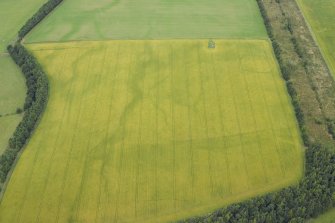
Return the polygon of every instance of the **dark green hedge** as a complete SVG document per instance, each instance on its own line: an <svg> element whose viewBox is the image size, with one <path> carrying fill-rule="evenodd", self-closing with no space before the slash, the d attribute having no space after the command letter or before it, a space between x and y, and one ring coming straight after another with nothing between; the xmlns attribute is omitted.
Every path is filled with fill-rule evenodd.
<svg viewBox="0 0 335 223"><path fill-rule="evenodd" d="M0 180L2 184L5 181L8 173L12 166L18 153L23 147L31 135L36 126L40 116L43 112L47 103L48 95L48 79L40 66L36 60L20 43L17 43L13 46L8 46L8 51L14 61L21 69L26 79L27 88L28 88L24 109L25 111L22 120L17 127L12 137L10 138L8 148L0 157Z"/></svg>
<svg viewBox="0 0 335 223"><path fill-rule="evenodd" d="M28 33L40 22L56 7L64 0L50 0L44 4L25 24L19 31L18 34L19 40L20 40Z"/></svg>
<svg viewBox="0 0 335 223"><path fill-rule="evenodd" d="M9 140L8 148L5 151L0 157L0 190L7 177L7 176L13 165L18 154L28 140L35 128L39 119L43 112L46 106L48 98L48 80L46 75L36 59L23 47L20 42L24 36L49 14L56 6L60 4L63 0L50 0L42 6L25 24L18 33L19 40L13 45L9 45L7 49L10 55L15 62L21 69L26 79L27 91L24 107L24 114L22 120L17 127L13 135Z"/></svg>

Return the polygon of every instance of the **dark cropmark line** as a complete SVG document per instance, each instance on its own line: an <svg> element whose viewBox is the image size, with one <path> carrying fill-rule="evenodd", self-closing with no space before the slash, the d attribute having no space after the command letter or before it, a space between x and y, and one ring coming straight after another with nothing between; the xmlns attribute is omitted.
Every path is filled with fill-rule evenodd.
<svg viewBox="0 0 335 223"><path fill-rule="evenodd" d="M173 47L172 45L168 45L170 46L170 59L171 63L170 74L170 80L171 86L170 84L171 92L171 98L170 102L171 112L171 120L172 124L171 126L173 149L173 193L174 211L176 212L177 209L176 204L176 159L175 161L176 155L175 156L176 151L175 124L175 107L174 109L175 92L176 92L174 88L174 77L173 79L174 71L173 73L174 65Z"/></svg>
<svg viewBox="0 0 335 223"><path fill-rule="evenodd" d="M184 67L185 68L184 72L186 77L186 87L188 104L187 109L188 107L188 118L189 126L188 124L189 130L189 142L190 161L190 165L192 181L191 198L193 201L194 199L194 184L195 180L194 171L194 161L193 146L192 127L192 122L191 107L190 102L191 104L190 97L190 93L189 78L190 74L188 74L187 69L187 62ZM185 47L184 50L183 55L186 60L187 58L185 52Z"/></svg>
<svg viewBox="0 0 335 223"><path fill-rule="evenodd" d="M121 38L114 38L94 39L90 40L80 39L73 40L53 41L32 41L28 43L25 43L25 45L40 44L45 44L52 45L69 43L84 42L100 42L105 41L103 42L114 41L167 41L176 40L180 41L187 40L194 40L192 41L201 40L208 40L209 38L210 37L196 38L181 38L175 37L173 38ZM244 37L236 38L232 37L228 37L224 38L221 36L212 36L211 39L223 39L227 41L231 41L242 40L250 41L250 38ZM264 40L268 41L268 37L260 37L256 38L256 37L251 40L261 41L265 41ZM46 50L48 49L41 49L40 50L36 50L34 51ZM87 47L77 47L80 48L89 48ZM71 47L67 47L65 48L69 48Z"/></svg>
<svg viewBox="0 0 335 223"><path fill-rule="evenodd" d="M100 175L99 181L100 183L98 191L98 197L97 206L96 217L95 219L97 223L98 218L98 214L101 207L101 183L102 173L101 171L99 177ZM105 54L104 55L102 67L106 64L107 60L107 57L105 57L109 54L110 48L107 47L105 50ZM106 75L104 73L109 71L109 69L111 65L111 63L107 63L108 65L108 69L102 69L100 76L100 79L106 77L102 75L102 74ZM108 119L107 126L110 120L110 113L111 115L110 109L108 116ZM107 108L110 108L112 103L112 100L110 100L109 107ZM111 79L113 78L107 78L107 81ZM108 155L104 154L104 158ZM112 90L114 87L114 85L112 85ZM105 147L104 152L105 154L105 151L106 147ZM103 167L104 163L104 161L102 165ZM107 133L109 132L107 131L106 131ZM108 130L108 127L107 128Z"/></svg>
<svg viewBox="0 0 335 223"><path fill-rule="evenodd" d="M142 145L141 147L142 135L142 122L143 112L143 108L144 94L145 96L144 89L144 84L145 80L146 72L145 73L146 66L143 66L143 72L142 70L143 76L140 81L141 83L141 88L139 88L144 90L137 96L142 97L141 100L139 108L140 113L138 123L138 127L137 125L138 130L137 149L136 148L137 157L139 157L135 160L137 161L135 167L136 165L135 184L135 195L134 204L135 210L134 208L135 213L135 217L136 219L138 215L137 212L138 193L139 188L138 184L140 171L140 164L139 160L141 160L141 151ZM143 48L143 53L145 50L145 48ZM137 60L136 60L137 62L139 61Z"/></svg>
<svg viewBox="0 0 335 223"><path fill-rule="evenodd" d="M65 171L64 178L61 188L61 194L59 200L58 209L57 207L56 222L60 221L59 220L59 215L60 209L62 202L63 198L64 190L68 176L68 172L70 172L66 170L68 170L72 152L73 151L74 139L77 135L77 131L74 131L71 139L69 156L67 160ZM78 126L79 120L80 115L82 111L82 98L78 101L80 101L79 105L79 109L78 113L76 117L75 126ZM71 102L70 104L72 104L72 99ZM70 105L69 108L71 107ZM75 129L77 129L76 127ZM74 72L74 69L73 70Z"/></svg>
<svg viewBox="0 0 335 223"><path fill-rule="evenodd" d="M75 213L77 220L78 218L79 212L83 195L82 193L83 193L84 186L86 182L88 172L86 168L89 166L87 165L89 160L88 157L90 151L90 147L92 139L92 136L94 132L95 128L93 127L90 131L86 148L85 157L82 175L81 180L80 187L78 191L77 197L75 200L76 204L75 205L76 213ZM91 120L94 119L97 110L97 106L96 105L98 100L95 100L94 101L94 112L92 112L91 119ZM98 85L101 81L101 75L97 75L99 76L99 78L95 78L95 83L99 82L98 83ZM97 98L95 99L99 98L99 94L101 93L101 89L99 87L99 89L95 96ZM91 59L90 64L92 64L92 60ZM91 69L87 69L88 72Z"/></svg>
<svg viewBox="0 0 335 223"><path fill-rule="evenodd" d="M158 62L156 64L157 68L156 79L156 103L155 108L156 112L155 119L156 137L156 146L154 154L155 154L155 216L157 216L158 210L158 187L157 178L158 176L157 171L157 167L159 144L159 137L158 132L159 126L158 128L159 123L158 118L158 109L160 97L159 96L160 90L159 92L160 84L160 72L159 59L160 61L159 54L159 50L157 53Z"/></svg>
<svg viewBox="0 0 335 223"><path fill-rule="evenodd" d="M209 168L209 172L208 174L209 176L211 191L213 195L214 188L213 190L213 183L212 168L211 155L210 142L208 124L207 105L206 103L204 86L204 81L202 77L204 74L202 70L200 55L199 51L200 45L199 43L197 46L197 51L198 61L197 65L199 66L199 72L201 89L202 101L203 106L204 110L204 117L206 132L207 141L208 149L207 147L208 156L208 160L207 160Z"/></svg>
<svg viewBox="0 0 335 223"><path fill-rule="evenodd" d="M120 195L121 185L120 179L121 181L121 174L123 167L124 159L125 141L125 136L124 138L126 127L125 128L126 123L126 119L123 123L122 130L122 134L120 135L124 136L122 138L121 152L121 156L119 168L119 174L117 182L118 182L118 186L117 190L118 190L116 199L115 204L114 220L113 222L117 223L119 219L118 218L119 199ZM129 66L129 69L127 73L126 84L127 87L129 83L129 76L131 68L131 66ZM127 95L126 99L127 103L127 107L128 106L129 100L128 92ZM133 63L134 56L133 54L129 55L132 57L131 64ZM126 108L125 111L123 112L126 112Z"/></svg>
<svg viewBox="0 0 335 223"><path fill-rule="evenodd" d="M102 178L102 173L101 171L102 167L101 167L99 176L99 180L100 184L98 186L98 193L96 207L95 222L97 222L99 218L99 213L101 209L101 196ZM102 68L101 72L100 77L101 78L105 80L105 76L107 72L108 72L111 65L109 62L106 70L105 66L107 59L107 57L105 57L109 54L110 48L108 47L106 47L103 59L103 62L101 66ZM110 115L110 109L107 116L107 128L108 130L108 126ZM112 102L111 101L113 100L109 100L108 108L110 108ZM108 81L113 78L107 78L106 82L108 82ZM102 147L102 143L99 144L99 145L101 144L101 149ZM94 147L97 149L100 149L96 147ZM105 153L105 147L104 149L104 153ZM106 154L104 154L104 156L105 158ZM108 132L107 130L105 131ZM102 166L104 165L103 163Z"/></svg>
<svg viewBox="0 0 335 223"><path fill-rule="evenodd" d="M249 190L251 186L250 177L250 173L248 170L247 158L246 153L247 148L244 141L243 142L242 134L238 134L240 135L241 148L242 150L243 160L246 170L248 181L248 190ZM238 50L235 52L238 52L237 54L239 59L239 77L243 79L248 99L250 110L253 111L252 103L250 103L250 98L248 89L248 85L245 80L245 75L242 71L241 56L239 52ZM239 132L242 133L241 123L239 120ZM255 114L252 112L251 116L253 116ZM258 131L254 129L253 133Z"/></svg>
<svg viewBox="0 0 335 223"><path fill-rule="evenodd" d="M99 90L100 88L100 84L102 79L103 79L104 67L105 64L107 59L106 56L108 53L109 47L105 48L105 51L103 55L104 55L102 60L103 62L101 66L101 71L96 75L100 78L96 78L99 79ZM98 217L98 215L100 207L100 199L101 185L99 185L98 194L98 198L96 203L97 207L95 211L95 216L96 216L95 220L97 221ZM92 151L94 150L90 148L88 148L88 149L88 154ZM101 181L101 173L99 176L99 181ZM98 93L98 95L102 93L101 90ZM99 100L96 100L96 105L95 105L97 108L97 101ZM93 147L97 149L99 148L95 147ZM101 98L100 96L97 98ZM93 130L92 132L94 132Z"/></svg>
<svg viewBox="0 0 335 223"><path fill-rule="evenodd" d="M221 97L219 92L218 81L219 81L216 67L217 65L216 60L213 55L212 53L211 55L211 59L213 62L213 68L214 82L217 100L216 101L220 102L220 99L225 97ZM224 146L224 151L226 164L227 176L228 182L227 182L229 186L228 190L231 195L232 191L231 184L230 167L228 157L228 148L227 141L225 140L223 140ZM219 110L219 114L221 130L223 137L225 134L225 127L222 114L226 113L225 112L225 108L224 110L221 104L222 103L217 103ZM223 71L223 75L226 75L225 71L224 73ZM221 193L223 192L221 189Z"/></svg>
<svg viewBox="0 0 335 223"><path fill-rule="evenodd" d="M105 143L103 160L102 165L100 172L100 176L102 176L104 172L106 165L108 154L108 149L110 145L108 140L110 129L110 125L112 110L113 100L115 96L114 91L115 93L116 79L117 80L119 76L118 68L119 64L120 46L118 43L117 52L117 57L116 62L114 66L114 70L113 74L115 75L115 79L113 82L112 80L112 85L111 90L112 88L111 95L113 97L111 97L109 105L109 110L106 135L106 139ZM110 199L110 194L108 188L108 181L103 181L105 182L105 186L107 202L107 207L111 203L109 197ZM99 196L101 202L101 189L100 187ZM105 217L106 216L103 216L104 222L106 222ZM116 150L112 149L111 151L113 152ZM107 71L109 70L108 68Z"/></svg>
<svg viewBox="0 0 335 223"><path fill-rule="evenodd" d="M67 103L65 103L62 113L62 117L63 117L61 121L60 128L58 129L56 138L54 146L49 163L47 170L47 179L44 185L44 186L40 202L37 215L36 218L36 222L39 222L40 220L40 216L43 202L46 197L44 194L46 193L47 188L49 184L50 178L51 178L50 173L54 163L53 161L57 148L58 147L60 143L59 141L61 134L62 127L65 123L65 119L64 117L65 115L68 116L68 110L70 106L70 100L67 100ZM71 82L67 95L70 95L73 90L73 82ZM64 68L64 64L63 63L63 67L62 71ZM69 52L66 53L69 54Z"/></svg>
<svg viewBox="0 0 335 223"><path fill-rule="evenodd" d="M275 84L275 91L277 95L280 102L280 106L282 111L282 113L285 117L287 128L287 129L289 132L292 139L294 139L291 127L291 125L289 122L288 114L285 111L283 102L281 98L280 89L279 90L277 84ZM276 136L275 131L274 133L273 126L272 117L268 109L269 106L267 106L266 98L264 92L264 91L265 90L261 91L263 95L263 99L264 103L266 106L269 118L270 118L272 128L271 129L274 136ZM271 75L272 79L273 82L276 83L274 75ZM263 83L261 78L259 78L263 87L262 88L264 89L264 83ZM286 171L284 168L284 175L286 175ZM282 161L280 157L281 166L282 165ZM261 52L266 56L264 51ZM281 75L280 70L279 71L279 75ZM282 78L281 76L278 78ZM288 91L285 89L286 92L285 93ZM289 98L288 102L290 100ZM278 154L279 156L281 155L279 154ZM294 119L295 121L295 116ZM277 141L277 136L276 139Z"/></svg>
<svg viewBox="0 0 335 223"><path fill-rule="evenodd" d="M140 107L139 112L140 110L138 125L138 133L137 152L137 156L136 171L135 182L136 186L135 193L135 218L137 218L137 211L138 193L139 187L138 183L139 179L139 175L140 171L139 172L140 166L139 161L142 158L141 153L142 143L141 145L142 139L142 134L143 110L144 92L145 90L144 85L145 77L143 77L141 81L141 89L143 89L142 95L142 99L140 105ZM146 66L142 67L144 68L143 73L145 73Z"/></svg>
<svg viewBox="0 0 335 223"><path fill-rule="evenodd" d="M250 184L249 180L249 176L247 168L245 161L245 155L243 151L244 150L242 140L242 134L240 120L238 115L238 111L236 103L236 100L233 87L234 87L233 81L231 79L231 75L227 75L229 76L229 81L231 88L231 93L233 101L235 112L236 110L236 121L238 129L239 134L238 135L240 139L240 144L242 152L243 157L244 169L245 172L247 176L247 188L248 190L250 186L248 185Z"/></svg>
<svg viewBox="0 0 335 223"><path fill-rule="evenodd" d="M40 151L42 150L42 146L39 146L35 154L33 166L31 169L29 176L29 180L27 184L27 189L23 199L22 199L23 201L18 209L19 210L17 215L18 222L22 221L21 220L21 213L23 209L25 202L26 204L27 198L26 200L27 195L27 191L30 189L31 185L32 177L34 170L35 169L38 162L37 161L38 155L40 155ZM64 67L64 62L61 67L60 65L60 71L62 71ZM41 145L43 141L44 140L40 140L39 145ZM47 118L49 115L49 113L46 114L48 115L43 118ZM67 55L67 53L65 56L66 59ZM62 72L59 72L58 75L59 77L59 74Z"/></svg>
<svg viewBox="0 0 335 223"><path fill-rule="evenodd" d="M242 59L240 54L238 54L239 58L239 62L240 66L239 67L241 72L240 73L242 74L244 83L246 87L245 88L247 93L248 101L250 106L251 114L254 124L254 131L252 131L256 134L258 147L258 152L259 154L262 158L261 162L263 174L265 176L265 180L267 184L269 181L268 177L265 171L265 168L263 160L264 160L262 155L261 151L260 151L262 147L261 143L261 139L259 133L258 129L257 131L258 124L255 117L255 111L251 98L251 96L248 82L247 81L246 75L248 75L248 74L242 71Z"/></svg>
<svg viewBox="0 0 335 223"><path fill-rule="evenodd" d="M273 128L273 122L271 113L268 108L269 107L267 102L266 101L266 97L264 93L264 87L263 80L260 76L258 79L260 82L262 86L262 92L261 90L262 95L263 103L264 101L264 106L268 114L269 119L271 128L270 126L269 130L270 129L275 143L276 153L278 156L278 157L280 164L280 170L285 177L285 171L283 170L281 157L279 152L277 136L276 135ZM260 74L258 73L257 73L258 75ZM272 74L271 76L273 76ZM276 87L276 84L275 85Z"/></svg>

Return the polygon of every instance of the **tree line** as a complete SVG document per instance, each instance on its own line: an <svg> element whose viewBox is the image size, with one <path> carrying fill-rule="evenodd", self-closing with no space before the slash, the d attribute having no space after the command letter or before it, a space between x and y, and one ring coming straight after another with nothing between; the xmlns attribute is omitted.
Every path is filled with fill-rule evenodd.
<svg viewBox="0 0 335 223"><path fill-rule="evenodd" d="M30 31L52 11L52 10L64 0L50 0L42 6L25 24L18 32L18 39L14 44L7 47L9 54L14 61L20 68L26 80L27 91L25 101L23 118L15 130L12 136L9 140L8 147L0 157L0 190L1 192L3 183L5 182L18 154L28 141L34 130L46 106L48 98L48 79L42 68L37 61L20 42L26 34Z"/></svg>
<svg viewBox="0 0 335 223"><path fill-rule="evenodd" d="M48 97L48 80L46 75L36 60L20 43L17 43L13 46L8 46L8 51L11 57L20 68L26 79L27 90L27 94L24 107L24 114L22 119L12 136L9 140L8 147L0 158L0 180L2 184L5 180L19 152L24 146L34 130L38 121L46 106Z"/></svg>
<svg viewBox="0 0 335 223"><path fill-rule="evenodd" d="M19 40L22 40L25 35L27 34L40 22L56 7L64 0L50 0L44 4L31 18L27 21L19 31L18 34Z"/></svg>

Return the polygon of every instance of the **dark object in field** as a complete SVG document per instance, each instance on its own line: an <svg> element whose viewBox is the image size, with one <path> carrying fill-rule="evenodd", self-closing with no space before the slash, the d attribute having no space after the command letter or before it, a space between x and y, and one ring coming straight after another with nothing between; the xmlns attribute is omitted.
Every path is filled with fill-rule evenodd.
<svg viewBox="0 0 335 223"><path fill-rule="evenodd" d="M209 40L208 43L208 47L209 49L213 49L216 48L216 44L214 40Z"/></svg>

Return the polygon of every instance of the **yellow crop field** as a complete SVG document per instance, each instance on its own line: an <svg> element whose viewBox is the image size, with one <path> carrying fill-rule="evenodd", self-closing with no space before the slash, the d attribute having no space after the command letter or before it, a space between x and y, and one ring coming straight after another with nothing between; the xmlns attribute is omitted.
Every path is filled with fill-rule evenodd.
<svg viewBox="0 0 335 223"><path fill-rule="evenodd" d="M0 206L0 222L49 222L166 222L205 213L219 207L296 183L303 175L303 151L295 116L269 42L265 40L216 40L216 48L209 49L207 40L194 40L120 41L77 42L27 45L47 72L50 80L50 96L48 105L40 124L18 162Z"/></svg>

